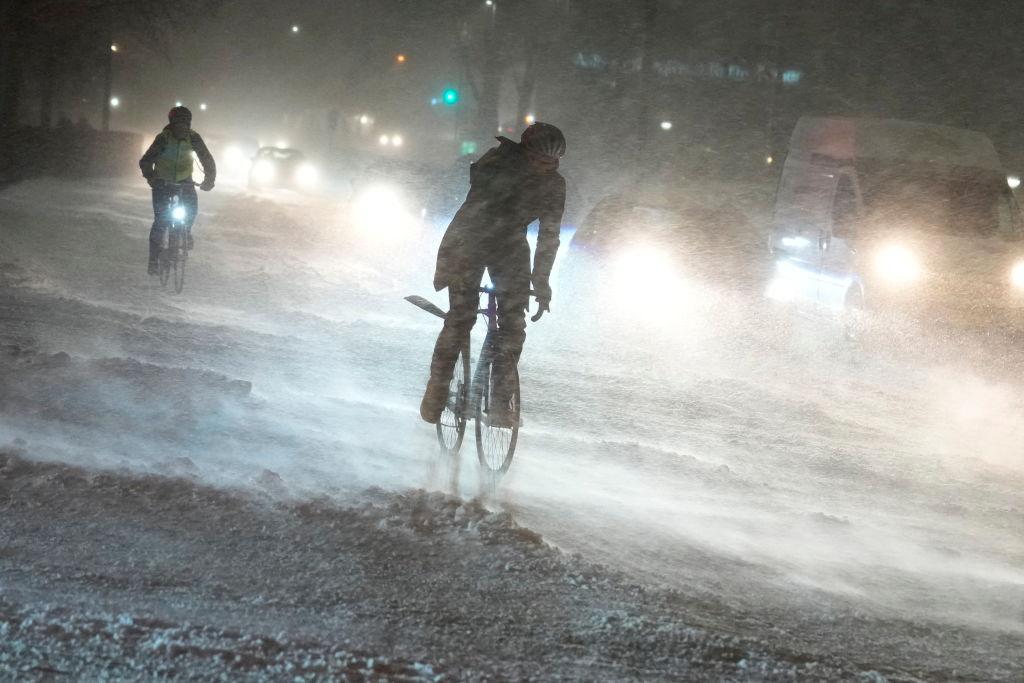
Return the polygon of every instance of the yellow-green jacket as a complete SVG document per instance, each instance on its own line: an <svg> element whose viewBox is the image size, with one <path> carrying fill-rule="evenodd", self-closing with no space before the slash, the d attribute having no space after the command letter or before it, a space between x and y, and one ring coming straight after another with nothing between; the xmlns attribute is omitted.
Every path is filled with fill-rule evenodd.
<svg viewBox="0 0 1024 683"><path fill-rule="evenodd" d="M197 132L191 130L186 138L177 140L167 125L156 138L141 158L139 163L143 176L148 179L158 179L168 182L179 182L191 179L193 171L193 151L198 158L207 181L215 180L216 166L213 158L201 137Z"/></svg>

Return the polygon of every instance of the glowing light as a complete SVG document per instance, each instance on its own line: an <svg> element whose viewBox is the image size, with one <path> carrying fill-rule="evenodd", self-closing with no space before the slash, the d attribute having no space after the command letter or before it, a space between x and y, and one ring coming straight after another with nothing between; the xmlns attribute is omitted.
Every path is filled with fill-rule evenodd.
<svg viewBox="0 0 1024 683"><path fill-rule="evenodd" d="M535 123L536 119L535 115L531 113L532 114L527 114L524 118L524 120L527 125L531 125Z"/></svg>
<svg viewBox="0 0 1024 683"><path fill-rule="evenodd" d="M176 101L175 104L176 107L180 107L182 106L182 102L180 101Z"/></svg>
<svg viewBox="0 0 1024 683"><path fill-rule="evenodd" d="M781 245L786 248L797 249L805 248L811 244L810 240L802 236L786 236L781 239Z"/></svg>
<svg viewBox="0 0 1024 683"><path fill-rule="evenodd" d="M369 116L364 114L359 117L359 123L364 126L370 124L371 120Z"/></svg>
<svg viewBox="0 0 1024 683"><path fill-rule="evenodd" d="M202 111L206 111L207 109L207 104L205 103L200 103L200 110Z"/></svg>
<svg viewBox="0 0 1024 683"><path fill-rule="evenodd" d="M1017 289L1024 290L1024 261L1018 261L1012 268L1010 274L1010 280L1012 285Z"/></svg>
<svg viewBox="0 0 1024 683"><path fill-rule="evenodd" d="M111 44L110 48L111 52L115 53L119 51L119 48L117 44Z"/></svg>
<svg viewBox="0 0 1024 683"><path fill-rule="evenodd" d="M1010 188L1014 190L1020 187L1021 183L1021 177L1014 175L1009 175L1007 178L1007 183Z"/></svg>
<svg viewBox="0 0 1024 683"><path fill-rule="evenodd" d="M272 182L276 176L276 166L268 160L259 160L254 166L252 174L253 180L260 184L266 184Z"/></svg>
<svg viewBox="0 0 1024 683"><path fill-rule="evenodd" d="M276 147L281 149L285 149L289 147L288 141L285 139L278 139L275 145Z"/></svg>
<svg viewBox="0 0 1024 683"><path fill-rule="evenodd" d="M296 34L300 31L300 27L296 24L291 26L291 33Z"/></svg>
<svg viewBox="0 0 1024 683"><path fill-rule="evenodd" d="M660 123L660 128L665 131L668 131L672 129L673 125L671 121L669 121L665 120Z"/></svg>
<svg viewBox="0 0 1024 683"><path fill-rule="evenodd" d="M181 221L185 219L187 214L185 207L179 205L174 207L171 212L172 219L177 221Z"/></svg>
<svg viewBox="0 0 1024 683"><path fill-rule="evenodd" d="M114 108L115 108L119 107L120 103L120 99L116 96L110 98L110 106Z"/></svg>
<svg viewBox="0 0 1024 683"><path fill-rule="evenodd" d="M400 147L403 145L404 141L401 135L396 134L392 136L391 140L391 144L396 147Z"/></svg>
<svg viewBox="0 0 1024 683"><path fill-rule="evenodd" d="M377 243L388 243L405 240L416 227L416 219L407 210L401 193L393 187L386 185L373 185L362 190L355 199L351 212L353 226L361 236Z"/></svg>
<svg viewBox="0 0 1024 683"><path fill-rule="evenodd" d="M664 250L650 244L638 244L623 251L612 264L611 279L612 287L611 296L616 309L630 318L638 318L651 322L661 319L671 320L671 309L678 304L684 293L683 283L675 263Z"/></svg>
<svg viewBox="0 0 1024 683"><path fill-rule="evenodd" d="M400 54L396 55L396 62L400 64L405 63L407 59L406 55L400 53Z"/></svg>
<svg viewBox="0 0 1024 683"><path fill-rule="evenodd" d="M224 153L225 165L230 169L237 170L244 166L246 158L244 153L241 148L235 145L231 145L226 148Z"/></svg>
<svg viewBox="0 0 1024 683"><path fill-rule="evenodd" d="M765 157L765 162L767 165L771 165L775 162L773 156L769 155Z"/></svg>
<svg viewBox="0 0 1024 683"><path fill-rule="evenodd" d="M921 265L915 254L909 249L900 245L888 245L878 252L875 259L875 268L878 275L888 282L898 285L906 285L912 283L920 278L922 273Z"/></svg>
<svg viewBox="0 0 1024 683"><path fill-rule="evenodd" d="M386 146L390 144L390 137L387 135L381 135L379 138L379 144L383 146Z"/></svg>
<svg viewBox="0 0 1024 683"><path fill-rule="evenodd" d="M307 162L302 164L296 169L295 180L297 184L304 189L311 189L317 186L319 182L319 174L317 169L311 164Z"/></svg>
<svg viewBox="0 0 1024 683"><path fill-rule="evenodd" d="M447 106L453 106L458 104L460 98L459 91L454 88L446 88L442 94L442 101Z"/></svg>
<svg viewBox="0 0 1024 683"><path fill-rule="evenodd" d="M494 1L492 0L485 0L485 5L489 7L493 7L494 5Z"/></svg>

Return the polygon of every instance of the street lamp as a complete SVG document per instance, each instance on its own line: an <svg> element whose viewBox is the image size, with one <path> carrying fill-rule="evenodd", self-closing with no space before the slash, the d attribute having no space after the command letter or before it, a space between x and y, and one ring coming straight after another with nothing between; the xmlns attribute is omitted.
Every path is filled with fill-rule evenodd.
<svg viewBox="0 0 1024 683"><path fill-rule="evenodd" d="M119 49L118 45L116 43L112 43L110 47L111 51L112 52L116 53Z"/></svg>
<svg viewBox="0 0 1024 683"><path fill-rule="evenodd" d="M118 97L114 96L110 98L110 106L114 108L115 108L119 107L120 103L120 101Z"/></svg>
<svg viewBox="0 0 1024 683"><path fill-rule="evenodd" d="M207 109L207 104L205 103L200 103L200 110L202 111L206 111Z"/></svg>
<svg viewBox="0 0 1024 683"><path fill-rule="evenodd" d="M404 64L406 62L407 58L405 54L400 53L396 55L396 62L400 64Z"/></svg>
<svg viewBox="0 0 1024 683"><path fill-rule="evenodd" d="M293 34L297 34L300 30L300 28L297 24L293 24L291 27L291 31Z"/></svg>
<svg viewBox="0 0 1024 683"><path fill-rule="evenodd" d="M665 120L660 123L660 128L665 131L668 131L672 129L673 125L671 121Z"/></svg>

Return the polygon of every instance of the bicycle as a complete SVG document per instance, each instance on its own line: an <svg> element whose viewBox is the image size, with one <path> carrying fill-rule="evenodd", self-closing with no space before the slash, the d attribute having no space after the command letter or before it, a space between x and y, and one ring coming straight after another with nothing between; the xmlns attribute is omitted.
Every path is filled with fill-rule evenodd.
<svg viewBox="0 0 1024 683"><path fill-rule="evenodd" d="M487 295L487 304L477 311L487 319L487 331L476 365L476 371L470 383L470 338L466 339L460 351L449 387L448 398L436 427L438 441L442 451L452 456L459 454L464 439L467 422L472 418L475 422L475 436L479 463L493 474L503 474L508 471L516 448L521 421L521 397L518 370L513 364L510 368L511 376L509 380L512 386L507 424L496 424L490 418L492 411L492 372L497 353L495 346L498 328L497 319L497 295L493 287L480 287L479 292ZM412 295L404 298L425 311L443 319L446 313L423 297ZM537 322L544 313L543 307L531 320Z"/></svg>
<svg viewBox="0 0 1024 683"><path fill-rule="evenodd" d="M181 293L184 286L186 265L189 251L188 244L189 221L188 210L181 200L180 188L187 186L199 186L193 181L185 181L177 183L164 182L163 186L175 188L179 191L169 197L167 208L167 214L170 220L161 238L161 246L158 258L158 273L161 286L166 287L173 272L173 285L175 293Z"/></svg>

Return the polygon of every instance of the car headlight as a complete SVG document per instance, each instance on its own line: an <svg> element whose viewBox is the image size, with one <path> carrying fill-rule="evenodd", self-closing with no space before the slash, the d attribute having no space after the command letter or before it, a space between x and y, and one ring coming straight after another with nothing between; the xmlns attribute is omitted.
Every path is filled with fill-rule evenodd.
<svg viewBox="0 0 1024 683"><path fill-rule="evenodd" d="M678 301L683 288L679 272L672 258L656 245L640 244L626 249L617 255L612 265L612 299L620 310L633 316L649 319L655 319L667 313Z"/></svg>
<svg viewBox="0 0 1024 683"><path fill-rule="evenodd" d="M253 169L253 177L256 182L261 183L268 183L273 181L276 176L276 169L274 164L266 160L261 160L256 163Z"/></svg>
<svg viewBox="0 0 1024 683"><path fill-rule="evenodd" d="M415 226L416 220L407 210L401 194L396 188L386 185L373 185L359 192L352 206L351 216L353 224L360 234L376 239L390 240L407 235Z"/></svg>
<svg viewBox="0 0 1024 683"><path fill-rule="evenodd" d="M295 182L301 187L309 189L316 186L319 181L319 174L316 168L311 163L302 163L297 168L295 174Z"/></svg>
<svg viewBox="0 0 1024 683"><path fill-rule="evenodd" d="M171 211L171 218L177 221L181 221L185 219L187 214L185 207L179 205L174 207Z"/></svg>
<svg viewBox="0 0 1024 683"><path fill-rule="evenodd" d="M901 245L888 245L878 251L875 258L875 271L883 279L893 284L902 285L910 284L918 280L922 274L920 261L913 251Z"/></svg>
<svg viewBox="0 0 1024 683"><path fill-rule="evenodd" d="M1015 263L1010 272L1010 282L1015 289L1024 290L1024 260Z"/></svg>
<svg viewBox="0 0 1024 683"><path fill-rule="evenodd" d="M225 165L228 169L236 171L240 169L244 171L245 166L246 156L242 149L236 145L230 145L225 150L224 156L225 160Z"/></svg>

